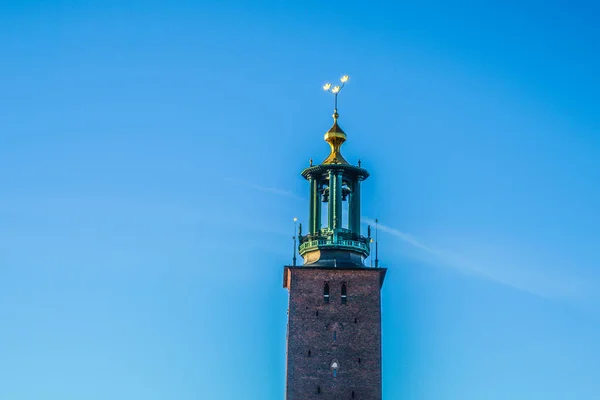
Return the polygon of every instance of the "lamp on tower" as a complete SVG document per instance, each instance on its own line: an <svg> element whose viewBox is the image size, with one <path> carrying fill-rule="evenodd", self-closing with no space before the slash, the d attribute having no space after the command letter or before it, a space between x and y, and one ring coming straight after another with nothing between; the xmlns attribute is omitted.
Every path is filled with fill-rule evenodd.
<svg viewBox="0 0 600 400"><path fill-rule="evenodd" d="M293 218L294 223L294 227L293 244L293 266L296 266L296 234L297 224L298 218L296 217Z"/></svg>

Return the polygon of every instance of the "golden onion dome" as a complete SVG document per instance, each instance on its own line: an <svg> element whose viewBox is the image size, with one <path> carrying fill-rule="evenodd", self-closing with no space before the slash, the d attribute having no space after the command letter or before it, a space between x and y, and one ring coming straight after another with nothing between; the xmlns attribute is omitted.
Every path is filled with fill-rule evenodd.
<svg viewBox="0 0 600 400"><path fill-rule="evenodd" d="M336 110L333 115L334 123L332 127L325 133L324 138L329 144L331 148L331 151L328 157L324 160L322 164L343 164L347 165L349 164L344 158L341 153L341 145L345 142L347 137L345 133L337 123L338 115Z"/></svg>

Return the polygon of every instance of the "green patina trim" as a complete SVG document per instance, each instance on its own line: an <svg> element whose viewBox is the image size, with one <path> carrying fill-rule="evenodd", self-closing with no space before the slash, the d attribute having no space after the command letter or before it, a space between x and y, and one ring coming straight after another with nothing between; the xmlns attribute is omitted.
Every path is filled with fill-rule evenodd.
<svg viewBox="0 0 600 400"><path fill-rule="evenodd" d="M340 249L354 251L362 254L367 258L370 253L370 238L358 235L348 229L332 229L324 228L319 231L317 235L306 235L300 237L300 244L298 249L301 256L308 252L323 249Z"/></svg>

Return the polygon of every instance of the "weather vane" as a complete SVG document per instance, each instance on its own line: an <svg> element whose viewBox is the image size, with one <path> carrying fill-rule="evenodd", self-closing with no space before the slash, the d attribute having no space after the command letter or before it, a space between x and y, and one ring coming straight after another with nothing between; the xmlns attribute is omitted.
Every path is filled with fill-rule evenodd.
<svg viewBox="0 0 600 400"><path fill-rule="evenodd" d="M330 83L326 83L323 87L324 90L333 94L334 96L334 118L337 118L337 99L338 95L344 86L347 81L348 81L349 77L348 75L345 75L341 77L340 82L341 80L341 85L332 86L332 84Z"/></svg>

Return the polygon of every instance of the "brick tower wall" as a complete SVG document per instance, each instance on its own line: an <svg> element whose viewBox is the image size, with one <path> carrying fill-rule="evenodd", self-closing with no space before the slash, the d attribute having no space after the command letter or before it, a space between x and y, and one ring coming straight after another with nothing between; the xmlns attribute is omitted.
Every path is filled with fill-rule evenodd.
<svg viewBox="0 0 600 400"><path fill-rule="evenodd" d="M286 267L284 275L284 285L289 291L286 392L286 400L343 400L347 399L382 400L381 345L381 311L380 290L385 269L334 269L307 267ZM347 289L346 303L342 304L341 287L345 282ZM324 301L324 284L329 283L329 303ZM340 364L335 377L331 366L334 360Z"/></svg>

